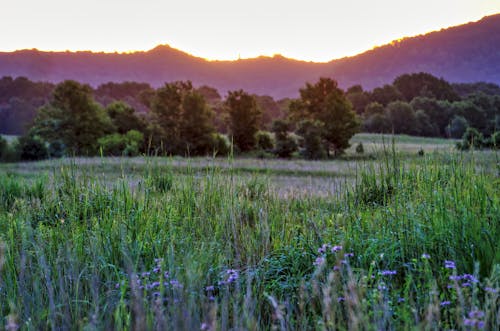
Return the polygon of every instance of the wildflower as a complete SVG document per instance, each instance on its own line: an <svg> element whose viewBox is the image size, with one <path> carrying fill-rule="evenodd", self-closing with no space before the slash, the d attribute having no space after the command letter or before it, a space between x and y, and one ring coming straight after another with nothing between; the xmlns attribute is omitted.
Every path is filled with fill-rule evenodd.
<svg viewBox="0 0 500 331"><path fill-rule="evenodd" d="M160 267L156 266L153 270L154 273L159 273L161 269Z"/></svg>
<svg viewBox="0 0 500 331"><path fill-rule="evenodd" d="M426 253L423 253L421 257L424 259L430 259L430 255Z"/></svg>
<svg viewBox="0 0 500 331"><path fill-rule="evenodd" d="M164 272L164 278L169 278L169 274L166 270L166 272Z"/></svg>
<svg viewBox="0 0 500 331"><path fill-rule="evenodd" d="M463 279L463 277L458 275L453 275L449 276L449 279L453 281L458 281Z"/></svg>
<svg viewBox="0 0 500 331"><path fill-rule="evenodd" d="M172 285L174 287L181 288L183 287L181 283L178 281L174 279L170 281L170 285Z"/></svg>
<svg viewBox="0 0 500 331"><path fill-rule="evenodd" d="M120 283L116 283L115 285L115 289L116 289L120 288L121 284Z"/></svg>
<svg viewBox="0 0 500 331"><path fill-rule="evenodd" d="M471 285L471 283L467 282L465 282L460 285L463 287L470 287Z"/></svg>
<svg viewBox="0 0 500 331"><path fill-rule="evenodd" d="M440 304L441 307L445 307L450 305L451 303L451 301L442 301Z"/></svg>
<svg viewBox="0 0 500 331"><path fill-rule="evenodd" d="M207 286L205 289L205 291L214 291L215 289L215 288L212 284L211 286Z"/></svg>
<svg viewBox="0 0 500 331"><path fill-rule="evenodd" d="M344 255L345 258L351 257L354 257L354 253L347 253L345 254Z"/></svg>
<svg viewBox="0 0 500 331"><path fill-rule="evenodd" d="M478 283L479 282L477 278L474 276L470 274L464 274L463 276L462 274L462 279L464 279L474 283Z"/></svg>
<svg viewBox="0 0 500 331"><path fill-rule="evenodd" d="M200 330L205 331L205 330L209 330L210 328L209 324L207 323L202 323L200 327Z"/></svg>
<svg viewBox="0 0 500 331"><path fill-rule="evenodd" d="M345 301L345 298L343 297L338 297L337 299L337 303L338 301L339 303Z"/></svg>
<svg viewBox="0 0 500 331"><path fill-rule="evenodd" d="M162 258L155 258L154 261L156 264L160 264L163 260Z"/></svg>
<svg viewBox="0 0 500 331"><path fill-rule="evenodd" d="M338 245L334 246L333 246L331 250L332 253L342 250L342 246Z"/></svg>
<svg viewBox="0 0 500 331"><path fill-rule="evenodd" d="M325 254L328 249L331 246L328 244L324 244L319 248L318 249L318 253L321 254Z"/></svg>
<svg viewBox="0 0 500 331"><path fill-rule="evenodd" d="M490 287L486 287L483 289L487 292L492 293L494 294L498 292L498 289L497 289Z"/></svg>
<svg viewBox="0 0 500 331"><path fill-rule="evenodd" d="M476 322L474 319L464 319L464 325L467 326L475 326Z"/></svg>
<svg viewBox="0 0 500 331"><path fill-rule="evenodd" d="M381 275L386 276L395 275L397 272L394 270L385 270L381 272Z"/></svg>
<svg viewBox="0 0 500 331"><path fill-rule="evenodd" d="M318 266L322 265L325 261L326 260L325 257L321 256L319 257L317 257L313 263L314 266Z"/></svg>
<svg viewBox="0 0 500 331"><path fill-rule="evenodd" d="M143 278L148 277L150 276L150 272L143 272L141 275Z"/></svg>
<svg viewBox="0 0 500 331"><path fill-rule="evenodd" d="M485 324L485 322L483 321L477 321L476 326L477 328L482 329L484 328Z"/></svg>
<svg viewBox="0 0 500 331"><path fill-rule="evenodd" d="M155 297L158 297L162 294L159 292L154 292L151 294Z"/></svg>
<svg viewBox="0 0 500 331"><path fill-rule="evenodd" d="M456 266L454 261L449 260L445 260L445 268L450 269L456 269Z"/></svg>
<svg viewBox="0 0 500 331"><path fill-rule="evenodd" d="M340 266L334 266L333 269L335 271L339 271L340 270Z"/></svg>
<svg viewBox="0 0 500 331"><path fill-rule="evenodd" d="M397 302L400 303L405 302L405 298L400 298L402 297L398 298Z"/></svg>
<svg viewBox="0 0 500 331"><path fill-rule="evenodd" d="M480 319L484 317L485 315L483 311L478 310L474 310L470 312L469 311L468 317L472 319Z"/></svg>

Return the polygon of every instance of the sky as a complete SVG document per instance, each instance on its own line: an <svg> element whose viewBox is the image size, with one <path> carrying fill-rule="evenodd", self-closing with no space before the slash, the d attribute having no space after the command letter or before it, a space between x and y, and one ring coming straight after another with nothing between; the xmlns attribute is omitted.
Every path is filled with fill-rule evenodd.
<svg viewBox="0 0 500 331"><path fill-rule="evenodd" d="M0 51L10 51L36 48L41 50L64 51L88 50L110 52L126 52L151 49L160 44L164 44L210 60L228 60L278 54L292 58L309 61L322 62L356 54L403 37L421 34L447 27L478 20L484 16L500 12L500 0L277 0L97 0L0 0Z"/></svg>

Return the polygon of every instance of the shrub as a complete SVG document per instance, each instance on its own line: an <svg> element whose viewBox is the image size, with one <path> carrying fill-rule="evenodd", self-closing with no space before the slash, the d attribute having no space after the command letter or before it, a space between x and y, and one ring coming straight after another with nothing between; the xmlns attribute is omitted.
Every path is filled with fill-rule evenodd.
<svg viewBox="0 0 500 331"><path fill-rule="evenodd" d="M44 142L39 138L35 135L28 133L27 135L23 136L19 139L17 147L19 156L21 160L34 161L44 159L48 157L48 150Z"/></svg>
<svg viewBox="0 0 500 331"><path fill-rule="evenodd" d="M214 133L216 134L213 134L213 150L215 155L218 156L224 156L229 155L229 154L231 150L231 145L227 138L223 135L218 133Z"/></svg>
<svg viewBox="0 0 500 331"><path fill-rule="evenodd" d="M356 153L359 154L363 154L364 152L364 147L362 143L360 142L356 147Z"/></svg>
<svg viewBox="0 0 500 331"><path fill-rule="evenodd" d="M273 139L270 133L265 131L258 131L256 135L257 145L258 149L266 151L272 150L274 148L274 144Z"/></svg>
<svg viewBox="0 0 500 331"><path fill-rule="evenodd" d="M483 135L475 128L468 127L462 138L462 140L461 144L459 148L465 150L467 150L471 148L479 148L483 147ZM457 146L458 148L458 143Z"/></svg>
<svg viewBox="0 0 500 331"><path fill-rule="evenodd" d="M301 144L303 148L301 154L307 159L321 159L326 157L327 153L324 145L322 140L322 136L323 125L317 121L306 120L299 123L297 132L302 138Z"/></svg>

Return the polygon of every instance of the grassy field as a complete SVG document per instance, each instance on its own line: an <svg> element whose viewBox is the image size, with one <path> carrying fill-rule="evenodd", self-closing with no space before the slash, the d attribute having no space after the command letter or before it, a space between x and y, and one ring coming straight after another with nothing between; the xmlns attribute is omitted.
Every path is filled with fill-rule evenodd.
<svg viewBox="0 0 500 331"><path fill-rule="evenodd" d="M31 330L48 329L124 330L128 329L241 330L373 330L426 329L447 330L498 329L500 325L500 199L499 158L494 152L459 153L452 150L453 141L398 137L392 145L376 135L358 135L365 146L364 156L349 152L344 158L332 161L276 160L272 159L84 158L0 165L0 316L5 316L0 327ZM367 150L371 140L375 150Z"/></svg>

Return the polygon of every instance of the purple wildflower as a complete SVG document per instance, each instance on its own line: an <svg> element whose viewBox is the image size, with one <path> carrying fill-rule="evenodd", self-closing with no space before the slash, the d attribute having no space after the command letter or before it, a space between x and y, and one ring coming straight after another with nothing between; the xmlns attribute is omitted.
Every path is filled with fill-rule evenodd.
<svg viewBox="0 0 500 331"><path fill-rule="evenodd" d="M338 301L339 303L345 301L345 298L343 297L338 297L337 299L337 303Z"/></svg>
<svg viewBox="0 0 500 331"><path fill-rule="evenodd" d="M348 253L344 254L344 256L345 258L354 257L354 253Z"/></svg>
<svg viewBox="0 0 500 331"><path fill-rule="evenodd" d="M471 285L471 283L469 282L465 282L460 285L463 287L470 287Z"/></svg>
<svg viewBox="0 0 500 331"><path fill-rule="evenodd" d="M468 317L472 319L480 319L484 317L485 315L483 311L478 310L474 310L470 312L469 311Z"/></svg>
<svg viewBox="0 0 500 331"><path fill-rule="evenodd" d="M205 330L209 330L210 328L209 324L205 323L202 323L200 327L200 330L205 331Z"/></svg>
<svg viewBox="0 0 500 331"><path fill-rule="evenodd" d="M214 291L215 289L216 288L212 285L210 286L205 287L205 291Z"/></svg>
<svg viewBox="0 0 500 331"><path fill-rule="evenodd" d="M341 269L339 265L338 267L337 265L333 267L334 272L335 271L339 271Z"/></svg>
<svg viewBox="0 0 500 331"><path fill-rule="evenodd" d="M383 270L381 273L381 275L386 276L395 275L397 272L394 270Z"/></svg>
<svg viewBox="0 0 500 331"><path fill-rule="evenodd" d="M442 301L440 304L441 307L449 306L451 303L451 301Z"/></svg>
<svg viewBox="0 0 500 331"><path fill-rule="evenodd" d="M456 266L454 261L449 260L445 260L445 268L450 269L456 269Z"/></svg>
<svg viewBox="0 0 500 331"><path fill-rule="evenodd" d="M485 322L483 321L477 321L476 326L477 328L482 329L484 328L485 324Z"/></svg>
<svg viewBox="0 0 500 331"><path fill-rule="evenodd" d="M157 266L154 268L153 269L154 274L155 273L159 273L161 270L161 268Z"/></svg>
<svg viewBox="0 0 500 331"><path fill-rule="evenodd" d="M495 294L498 292L498 289L497 289L490 287L486 287L483 289L487 292Z"/></svg>
<svg viewBox="0 0 500 331"><path fill-rule="evenodd" d="M318 253L321 254L325 254L326 252L330 247L330 245L328 244L324 244L319 248L318 249Z"/></svg>
<svg viewBox="0 0 500 331"><path fill-rule="evenodd" d="M342 246L340 245L335 245L337 246L333 246L331 250L332 253L337 252L341 250L342 250Z"/></svg>
<svg viewBox="0 0 500 331"><path fill-rule="evenodd" d="M449 276L449 279L453 281L458 281L463 279L463 277L458 275L453 275Z"/></svg>
<svg viewBox="0 0 500 331"><path fill-rule="evenodd" d="M473 326L471 327L475 326L476 322L476 320L472 319L464 319L464 325L467 326Z"/></svg>
<svg viewBox="0 0 500 331"><path fill-rule="evenodd" d="M463 277L462 278L469 281L474 283L478 283L480 281L473 275L469 274L465 274L461 276Z"/></svg>
<svg viewBox="0 0 500 331"><path fill-rule="evenodd" d="M314 266L318 266L322 265L325 261L326 260L325 257L321 256L319 257L317 257L313 263Z"/></svg>
<svg viewBox="0 0 500 331"><path fill-rule="evenodd" d="M400 303L405 302L405 299L400 297L401 298L398 298L397 302Z"/></svg>
<svg viewBox="0 0 500 331"><path fill-rule="evenodd" d="M150 276L150 272L144 272L140 275L144 278L149 277Z"/></svg>
<svg viewBox="0 0 500 331"><path fill-rule="evenodd" d="M430 259L430 255L426 253L423 253L421 257L424 259Z"/></svg>

